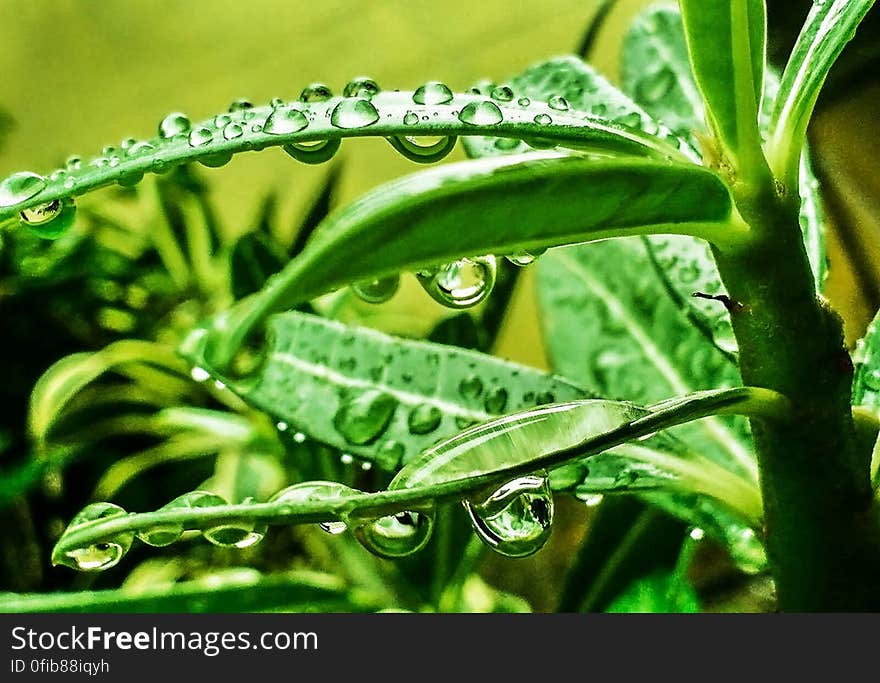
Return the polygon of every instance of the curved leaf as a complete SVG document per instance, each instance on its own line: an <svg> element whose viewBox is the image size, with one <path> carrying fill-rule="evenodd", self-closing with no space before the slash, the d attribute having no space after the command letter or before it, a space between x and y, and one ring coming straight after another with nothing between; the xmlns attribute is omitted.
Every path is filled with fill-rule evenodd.
<svg viewBox="0 0 880 683"><path fill-rule="evenodd" d="M21 182L18 173L0 182L0 221L18 214L20 210L83 194L116 182L126 186L139 182L145 173L163 173L184 162L199 161L211 167L225 164L234 154L283 145L293 155L313 163L329 160L343 137L399 137L483 135L490 131L493 135L522 139L536 138L554 144L664 158L683 158L676 148L636 128L605 121L577 111L560 111L539 100L523 105L516 101L491 100L479 94L454 94L444 87L433 103L412 92L380 92L370 99L333 97L321 102L291 101L280 105L245 108L217 115L194 125L182 114L171 114L160 122L160 136L134 143L107 155L101 155L39 178ZM304 145L327 142L320 154Z"/></svg>
<svg viewBox="0 0 880 683"><path fill-rule="evenodd" d="M346 283L392 275L407 269L415 270L467 256L541 250L548 247L651 232L689 233L726 244L738 242L741 232L730 222L731 202L727 188L715 174L700 167L632 159L598 160L553 152L529 154L464 162L435 168L382 186L329 218L302 254L255 296L216 320L210 354L215 366L226 366L250 331L269 314L288 309Z"/></svg>
<svg viewBox="0 0 880 683"><path fill-rule="evenodd" d="M779 95L773 107L770 124L771 136L768 153L775 172L782 177L790 176L796 173L798 159L805 142L806 130L821 88L832 66L847 43L852 39L859 24L873 4L875 0L824 0L814 2L783 72Z"/></svg>

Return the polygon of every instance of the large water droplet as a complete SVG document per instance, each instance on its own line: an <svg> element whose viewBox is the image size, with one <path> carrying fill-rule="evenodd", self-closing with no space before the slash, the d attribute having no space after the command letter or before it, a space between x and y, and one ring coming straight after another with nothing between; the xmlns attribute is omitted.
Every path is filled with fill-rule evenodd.
<svg viewBox="0 0 880 683"><path fill-rule="evenodd" d="M326 481L309 481L290 486L276 493L268 502L284 502L293 504L331 500L355 494L355 490L338 482ZM335 521L321 522L320 527L328 533L335 534L341 533L347 529L346 522L337 520Z"/></svg>
<svg viewBox="0 0 880 683"><path fill-rule="evenodd" d="M469 501L463 501L477 535L487 544L501 554L512 557L525 557L538 551L548 541L551 531L554 506L547 479L540 476L525 476L504 484L482 502L475 504Z"/></svg>
<svg viewBox="0 0 880 683"><path fill-rule="evenodd" d="M398 290L400 282L400 278L397 274L389 277L375 279L367 281L356 282L351 285L352 290L359 298L368 303L376 304L383 303L391 299Z"/></svg>
<svg viewBox="0 0 880 683"><path fill-rule="evenodd" d="M464 124L484 126L499 124L503 119L502 112L494 102L486 100L485 101L471 102L464 106L457 116Z"/></svg>
<svg viewBox="0 0 880 683"><path fill-rule="evenodd" d="M568 111L570 107L569 103L565 98L560 95L553 95L548 100L548 106L552 109L559 111Z"/></svg>
<svg viewBox="0 0 880 683"><path fill-rule="evenodd" d="M413 434L421 435L429 433L435 430L440 424L442 417L441 411L435 406L427 403L417 405L411 411L408 418L408 425L409 431Z"/></svg>
<svg viewBox="0 0 880 683"><path fill-rule="evenodd" d="M37 194L46 187L47 182L44 177L32 172L18 172L7 177L0 182L0 207L14 206L29 199Z"/></svg>
<svg viewBox="0 0 880 683"><path fill-rule="evenodd" d="M116 565L129 550L134 537L133 532L126 532L104 541L88 546L67 551L63 556L53 556L53 563L65 565L83 571L100 571L108 569ZM88 505L72 519L65 533L66 534L87 523L102 519L118 517L128 515L124 509L111 503L100 502Z"/></svg>
<svg viewBox="0 0 880 683"><path fill-rule="evenodd" d="M75 203L73 198L64 198L26 209L20 211L20 219L28 228L40 237L46 239L56 239L68 230L74 222L76 211Z"/></svg>
<svg viewBox="0 0 880 683"><path fill-rule="evenodd" d="M353 97L359 97L369 99L379 93L380 88L377 82L369 77L362 76L351 80L344 88L343 92L343 96L348 98Z"/></svg>
<svg viewBox="0 0 880 683"><path fill-rule="evenodd" d="M494 256L482 256L484 257L464 258L441 266L436 270L421 271L416 275L425 290L434 299L447 307L460 309L476 305L482 301L490 294L495 283L497 271L497 263Z"/></svg>
<svg viewBox="0 0 880 683"><path fill-rule="evenodd" d="M308 126L308 120L304 114L299 110L293 107L279 107L272 112L266 121L263 130L267 133L274 135L281 135L294 133L304 129Z"/></svg>
<svg viewBox="0 0 880 683"><path fill-rule="evenodd" d="M449 102L453 99L453 93L444 83L436 81L430 81L417 88L413 94L412 100L417 104L424 105L434 105L445 104Z"/></svg>
<svg viewBox="0 0 880 683"><path fill-rule="evenodd" d="M316 103L326 101L333 97L332 90L325 84L316 82L306 86L301 93L299 98L302 102L309 103Z"/></svg>
<svg viewBox="0 0 880 683"><path fill-rule="evenodd" d="M394 413L397 403L394 397L382 391L372 389L365 391L349 391L342 399L333 420L334 425L348 442L359 445L371 443L385 431Z"/></svg>
<svg viewBox="0 0 880 683"><path fill-rule="evenodd" d="M264 538L267 528L265 523L258 521L245 519L227 521L219 525L203 531L203 537L212 544L220 547L235 548L243 549L255 545Z"/></svg>
<svg viewBox="0 0 880 683"><path fill-rule="evenodd" d="M429 541L433 527L435 514L434 507L420 511L406 511L393 515L386 516L354 527L354 535L364 547L377 556L390 559L403 557L414 553L423 548Z"/></svg>
<svg viewBox="0 0 880 683"><path fill-rule="evenodd" d="M379 120L379 113L369 100L361 98L346 98L339 102L332 111L330 119L332 125L344 129L352 129L365 127L373 124Z"/></svg>
<svg viewBox="0 0 880 683"><path fill-rule="evenodd" d="M283 146L284 151L297 160L303 163L312 164L319 164L329 160L333 157L340 147L341 143L341 139L330 139L311 142L300 142L287 144Z"/></svg>
<svg viewBox="0 0 880 683"><path fill-rule="evenodd" d="M159 124L158 129L159 136L164 139L168 139L181 134L185 134L189 132L191 127L191 123L189 119L185 114L178 112L173 112L164 117Z"/></svg>
<svg viewBox="0 0 880 683"><path fill-rule="evenodd" d="M162 547L169 545L180 539L184 531L184 525L180 523L169 523L157 525L137 533L139 540L151 546ZM193 491L180 496L163 506L159 511L165 511L205 507L222 506L226 504L225 500L218 495L204 491Z"/></svg>
<svg viewBox="0 0 880 683"><path fill-rule="evenodd" d="M446 157L454 148L457 140L457 136L398 136L388 138L390 143L402 154L407 158L418 163L434 163Z"/></svg>
<svg viewBox="0 0 880 683"><path fill-rule="evenodd" d="M189 135L188 140L191 147L200 147L211 143L213 139L213 132L208 127L201 126L192 130Z"/></svg>
<svg viewBox="0 0 880 683"><path fill-rule="evenodd" d="M491 90L490 97L498 101L508 102L514 99L514 91L507 85L501 85L495 87Z"/></svg>

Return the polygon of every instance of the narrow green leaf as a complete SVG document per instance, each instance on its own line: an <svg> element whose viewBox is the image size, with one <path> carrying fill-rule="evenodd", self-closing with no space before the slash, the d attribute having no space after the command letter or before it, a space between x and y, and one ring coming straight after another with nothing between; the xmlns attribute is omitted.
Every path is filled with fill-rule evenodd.
<svg viewBox="0 0 880 683"><path fill-rule="evenodd" d="M662 158L682 158L678 149L638 129L598 120L583 112L554 110L547 102L534 101L524 106L515 101L498 101L476 94L454 94L444 85L436 104L413 92L385 91L369 99L332 97L322 102L289 102L278 107L264 106L219 115L193 125L184 114L170 114L160 125L163 134L132 145L120 155L95 157L76 167L42 177L32 173L22 187L20 173L0 181L5 189L0 214L0 221L17 215L24 209L83 194L113 183L128 185L139 182L145 173L163 173L182 163L198 161L209 166L223 165L235 154L280 145L293 156L309 163L330 160L343 137L402 137L482 135L489 134L517 139L538 139L555 144ZM319 152L310 143L325 143Z"/></svg>
<svg viewBox="0 0 880 683"><path fill-rule="evenodd" d="M695 79L707 108L707 116L711 127L732 164L743 174L759 170L763 156L757 122L761 99L765 61L766 18L764 0L679 0L688 48Z"/></svg>
<svg viewBox="0 0 880 683"><path fill-rule="evenodd" d="M274 417L289 439L299 433L372 461L384 469L391 471L440 439L448 437L464 427L502 413L532 407L540 403L587 397L590 393L558 377L483 354L434 343L398 339L373 330L347 326L337 322L295 311L270 318L272 345L258 375L241 382L226 379L227 387L247 402ZM184 344L183 355L194 365L212 369L204 357L204 333L196 333Z"/></svg>
<svg viewBox="0 0 880 683"><path fill-rule="evenodd" d="M698 596L690 583L675 574L661 571L635 581L610 603L605 612L613 613L700 613L700 606Z"/></svg>
<svg viewBox="0 0 880 683"><path fill-rule="evenodd" d="M296 259L252 301L246 301L216 320L210 355L216 365L226 366L253 328L272 313L291 308L339 286L439 264L465 256L538 251L553 246L647 233L689 233L724 244L737 243L741 234L730 221L731 201L727 188L716 175L699 167L631 159L596 160L553 152L537 153L464 162L435 168L382 186L330 217L300 257Z"/></svg>
<svg viewBox="0 0 880 683"><path fill-rule="evenodd" d="M852 401L853 405L865 407L880 413L880 314L873 319L864 336L858 343L853 358L856 365L856 370L853 384Z"/></svg>
<svg viewBox="0 0 880 683"><path fill-rule="evenodd" d="M298 612L302 611L349 612L373 610L379 607L370 597L348 587L337 577L313 572L295 572L288 574L262 576L251 570L150 588L134 590L123 588L109 590L32 594L0 593L0 612L7 613L99 613L226 613L275 611Z"/></svg>
<svg viewBox="0 0 880 683"><path fill-rule="evenodd" d="M859 24L873 4L874 0L817 0L813 4L783 72L779 95L773 107L770 125L771 135L768 152L774 172L781 177L796 177L798 159L805 142L806 130L821 88L832 66L847 43L852 39Z"/></svg>

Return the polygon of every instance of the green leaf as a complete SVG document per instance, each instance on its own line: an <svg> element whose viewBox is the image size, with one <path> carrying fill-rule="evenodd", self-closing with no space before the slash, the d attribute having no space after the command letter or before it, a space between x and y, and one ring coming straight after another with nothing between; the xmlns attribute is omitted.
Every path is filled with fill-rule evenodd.
<svg viewBox="0 0 880 683"><path fill-rule="evenodd" d="M372 611L379 606L368 596L348 587L338 577L312 572L293 572L289 574L263 576L252 570L227 573L184 582L131 590L124 588L109 590L32 594L0 593L0 613L74 613L78 612L123 613L225 613L275 611L298 612L343 612Z"/></svg>
<svg viewBox="0 0 880 683"><path fill-rule="evenodd" d="M697 84L707 108L706 114L711 127L731 163L743 176L759 169L763 156L757 122L761 99L765 61L766 16L764 0L680 0L679 4L682 14L690 59Z"/></svg>
<svg viewBox="0 0 880 683"><path fill-rule="evenodd" d="M873 4L873 0L824 0L814 2L783 72L779 95L773 107L770 126L771 136L768 145L768 153L774 172L781 177L792 178L797 172L798 159L805 142L806 130L821 88L832 66L847 43L852 39L859 24Z"/></svg>
<svg viewBox="0 0 880 683"><path fill-rule="evenodd" d="M226 366L249 334L267 315L296 306L343 284L393 275L402 270L416 270L468 256L536 251L559 245L654 232L690 233L725 244L737 242L740 233L731 222L731 201L726 187L716 175L699 167L632 159L597 160L551 152L461 162L436 168L384 185L330 217L306 249L252 301L246 301L216 320L209 354L217 366Z"/></svg>
<svg viewBox="0 0 880 683"><path fill-rule="evenodd" d="M399 339L373 330L347 326L337 322L295 311L270 318L272 345L258 375L241 382L225 378L226 386L249 403L272 416L291 437L297 432L374 462L385 470L393 470L429 446L475 422L481 422L501 413L532 407L541 402L563 401L590 396L589 392L558 377L483 354L434 343ZM182 352L192 364L212 370L203 355L205 336L197 332L185 343Z"/></svg>
<svg viewBox="0 0 880 683"><path fill-rule="evenodd" d="M864 337L858 343L853 359L856 365L856 370L853 383L852 400L853 405L866 407L880 414L880 314L873 319L868 327Z"/></svg>
<svg viewBox="0 0 880 683"><path fill-rule="evenodd" d="M585 62L575 56L564 56L537 63L511 79L509 87L514 98L547 101L563 97L564 106L586 113L597 119L639 130L666 141L687 157L696 160L697 156L687 143L654 118ZM508 138L472 136L464 139L463 144L469 156L480 158L528 151L531 147L525 142L516 142Z"/></svg>
<svg viewBox="0 0 880 683"><path fill-rule="evenodd" d="M0 211L0 221L17 215L24 209L83 194L113 183L129 185L139 182L145 173L163 173L182 163L198 161L211 167L224 164L235 154L279 145L296 158L313 164L331 159L343 137L417 138L425 136L497 135L517 139L535 138L555 144L662 158L683 158L675 147L638 129L599 120L577 111L561 111L537 100L524 106L515 101L499 101L475 94L455 94L442 85L426 98L412 92L386 91L367 99L333 97L321 102L292 101L278 107L261 106L219 115L193 125L182 113L171 114L159 124L164 134L137 143L111 158L100 155L52 177L29 177L23 188L19 187L22 176L15 174L0 182L5 194ZM400 150L425 162L425 153L406 151L418 147L417 139Z"/></svg>
<svg viewBox="0 0 880 683"><path fill-rule="evenodd" d="M605 611L609 613L700 613L700 605L698 597L692 585L674 572L670 573L660 571L634 582L610 603Z"/></svg>
<svg viewBox="0 0 880 683"><path fill-rule="evenodd" d="M236 241L232 248L230 255L230 280L233 297L237 300L241 299L260 290L271 276L282 269L287 261L283 249L272 240L269 236L255 232L245 234Z"/></svg>

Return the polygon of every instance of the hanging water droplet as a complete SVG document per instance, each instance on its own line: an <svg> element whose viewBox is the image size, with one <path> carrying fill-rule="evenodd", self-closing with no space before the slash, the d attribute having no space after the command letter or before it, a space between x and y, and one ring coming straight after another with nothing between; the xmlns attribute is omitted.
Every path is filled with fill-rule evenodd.
<svg viewBox="0 0 880 683"><path fill-rule="evenodd" d="M263 522L257 520L241 519L227 521L214 527L207 529L202 532L205 539L212 544L221 547L244 549L259 543L264 537L268 526ZM249 503L250 499L243 501L243 503Z"/></svg>
<svg viewBox="0 0 880 683"><path fill-rule="evenodd" d="M294 133L304 129L308 126L308 120L304 114L299 110L293 107L282 107L274 110L267 119L263 128L264 132L274 135L281 135Z"/></svg>
<svg viewBox="0 0 880 683"><path fill-rule="evenodd" d="M316 103L326 101L333 97L332 90L325 84L316 82L306 86L301 93L299 99L305 103Z"/></svg>
<svg viewBox="0 0 880 683"><path fill-rule="evenodd" d="M223 129L223 135L224 139L228 140L232 140L242 136L243 134L243 130L239 124L235 123L228 123Z"/></svg>
<svg viewBox="0 0 880 683"><path fill-rule="evenodd" d="M367 550L380 557L391 559L408 556L422 549L429 542L435 518L434 507L417 511L407 511L383 517L354 527L353 531L356 538Z"/></svg>
<svg viewBox="0 0 880 683"><path fill-rule="evenodd" d="M318 164L327 161L333 157L340 147L341 143L341 139L330 139L311 142L301 142L285 144L283 148L285 152L295 159L303 163L312 164Z"/></svg>
<svg viewBox="0 0 880 683"><path fill-rule="evenodd" d="M232 113L236 112L240 112L252 109L254 105L246 98L237 98L229 105L228 111Z"/></svg>
<svg viewBox="0 0 880 683"><path fill-rule="evenodd" d="M565 98L560 95L553 95L548 100L548 106L552 109L559 111L568 111L570 107L569 103Z"/></svg>
<svg viewBox="0 0 880 683"><path fill-rule="evenodd" d="M108 569L116 565L129 550L134 537L134 532L125 532L114 537L91 545L66 551L62 553L53 553L52 561L54 565L62 564L82 571L100 571ZM124 509L111 503L101 502L88 505L73 518L64 533L66 535L82 525L98 520L124 516L128 515Z"/></svg>
<svg viewBox="0 0 880 683"><path fill-rule="evenodd" d="M177 135L189 133L191 127L191 123L189 119L185 114L178 112L173 112L164 117L159 124L158 129L159 136L164 139L169 139Z"/></svg>
<svg viewBox="0 0 880 683"><path fill-rule="evenodd" d="M462 379L459 383L459 391L463 398L472 399L478 398L482 394L484 386L482 381L479 376L472 374Z"/></svg>
<svg viewBox="0 0 880 683"><path fill-rule="evenodd" d="M538 257L547 250L534 250L532 251L522 251L511 254L506 257L509 262L516 266L525 267L535 262Z"/></svg>
<svg viewBox="0 0 880 683"><path fill-rule="evenodd" d="M514 99L514 92L509 86L505 85L495 86L491 91L490 96L491 98L501 102L508 102Z"/></svg>
<svg viewBox="0 0 880 683"><path fill-rule="evenodd" d="M383 433L391 420L397 405L396 399L389 394L375 389L363 391L349 391L342 398L338 409L333 418L333 424L349 443L360 445L371 443Z"/></svg>
<svg viewBox="0 0 880 683"><path fill-rule="evenodd" d="M73 198L65 198L25 209L20 212L20 218L22 223L38 236L44 239L57 239L71 227L74 221L76 213L75 202Z"/></svg>
<svg viewBox="0 0 880 683"><path fill-rule="evenodd" d="M420 435L429 433L437 429L441 421L442 417L441 411L435 406L427 403L423 403L414 407L411 411L408 417L408 426L410 433Z"/></svg>
<svg viewBox="0 0 880 683"><path fill-rule="evenodd" d="M495 283L497 272L497 263L494 256L482 256L484 257L464 258L441 266L436 270L431 269L417 272L417 278L427 293L438 302L448 307L460 309L476 305L482 301L490 294Z"/></svg>
<svg viewBox="0 0 880 683"><path fill-rule="evenodd" d="M213 132L207 127L200 126L191 131L188 138L189 145L193 147L200 147L211 143L213 139Z"/></svg>
<svg viewBox="0 0 880 683"><path fill-rule="evenodd" d="M331 124L341 129L352 129L365 127L373 124L380 119L378 112L369 100L361 98L348 98L339 102L332 111L330 118Z"/></svg>
<svg viewBox="0 0 880 683"><path fill-rule="evenodd" d="M32 172L17 172L7 177L0 182L0 207L12 206L25 201L36 195L46 187L47 182L44 177Z"/></svg>
<svg viewBox="0 0 880 683"><path fill-rule="evenodd" d="M541 476L525 476L504 484L482 502L476 504L466 500L462 501L477 535L496 552L511 557L524 557L534 553L544 546L550 536L554 506L547 479Z"/></svg>
<svg viewBox="0 0 880 683"><path fill-rule="evenodd" d="M344 88L343 93L343 97L358 97L370 99L381 91L377 82L369 77L362 76L351 80Z"/></svg>
<svg viewBox="0 0 880 683"><path fill-rule="evenodd" d="M548 115L543 113L535 116L533 119L534 122L540 125L548 125L552 123L552 118Z"/></svg>
<svg viewBox="0 0 880 683"><path fill-rule="evenodd" d="M403 121L405 125L415 125L418 123L419 119L418 115L411 111L408 111L405 115Z"/></svg>
<svg viewBox="0 0 880 683"><path fill-rule="evenodd" d="M425 105L436 105L449 103L453 98L453 93L444 83L437 81L430 81L417 88L413 94L412 99L416 104Z"/></svg>
<svg viewBox="0 0 880 683"><path fill-rule="evenodd" d="M454 148L457 140L457 136L398 136L388 138L390 143L402 154L407 158L418 163L434 163L446 157Z"/></svg>
<svg viewBox="0 0 880 683"><path fill-rule="evenodd" d="M351 286L352 291L362 300L368 303L376 304L383 303L391 299L398 290L400 282L399 274L388 277L353 283Z"/></svg>
<svg viewBox="0 0 880 683"><path fill-rule="evenodd" d="M184 531L184 525L180 523L167 523L157 525L137 533L137 537L146 544L157 547L163 547L171 544L180 539ZM180 496L163 506L159 511L165 511L205 507L222 506L227 503L221 496L205 491L193 491Z"/></svg>
<svg viewBox="0 0 880 683"><path fill-rule="evenodd" d="M489 391L485 399L484 405L486 412L494 415L498 415L503 413L506 407L508 399L508 393L506 389L502 387L496 387Z"/></svg>
<svg viewBox="0 0 880 683"><path fill-rule="evenodd" d="M269 503L276 503L283 502L292 504L327 501L355 494L355 490L338 482L324 481L309 481L290 486L278 492L270 498ZM320 527L329 534L338 534L344 532L348 525L343 521L328 521L320 523Z"/></svg>
<svg viewBox="0 0 880 683"><path fill-rule="evenodd" d="M503 119L503 115L501 111L495 103L488 100L471 102L464 106L457 116L464 123L471 125L485 126L499 124Z"/></svg>

